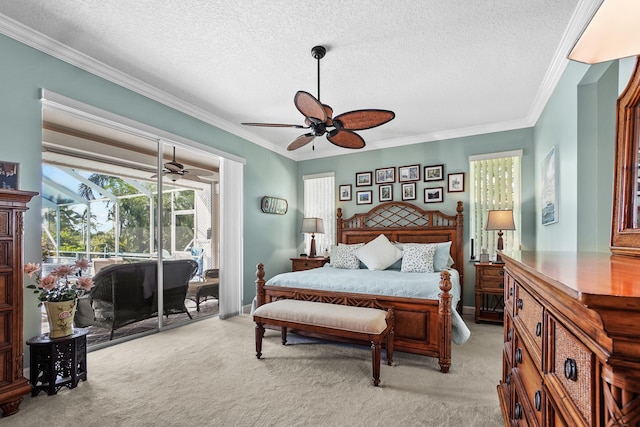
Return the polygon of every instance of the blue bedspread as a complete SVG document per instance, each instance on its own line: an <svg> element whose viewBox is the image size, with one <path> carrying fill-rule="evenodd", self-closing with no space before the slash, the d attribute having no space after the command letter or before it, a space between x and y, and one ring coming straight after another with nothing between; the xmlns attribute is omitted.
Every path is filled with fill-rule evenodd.
<svg viewBox="0 0 640 427"><path fill-rule="evenodd" d="M438 299L440 276L440 272L430 273L406 273L395 270L374 271L366 269L349 270L335 268L328 264L321 268L279 274L268 280L267 285L333 291L415 298ZM455 308L452 312L452 341L457 344L463 344L470 337L470 332ZM452 269L450 273L452 285L451 293L452 297L452 307L456 307L460 297L459 273Z"/></svg>

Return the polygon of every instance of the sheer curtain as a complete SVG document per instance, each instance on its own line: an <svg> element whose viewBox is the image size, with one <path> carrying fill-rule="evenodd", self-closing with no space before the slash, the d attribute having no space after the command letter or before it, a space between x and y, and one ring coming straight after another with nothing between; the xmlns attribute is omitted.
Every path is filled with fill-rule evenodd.
<svg viewBox="0 0 640 427"><path fill-rule="evenodd" d="M318 256L325 255L325 251L330 251L331 246L335 244L335 226L336 222L335 201L335 181L334 172L303 176L304 184L304 217L317 217L323 219L324 233L315 235L316 245L316 251ZM311 235L306 233L304 237L305 247L305 252L308 252L310 247Z"/></svg>
<svg viewBox="0 0 640 427"><path fill-rule="evenodd" d="M243 164L232 160L222 158L220 162L220 267L220 299L219 318L224 319L238 314L242 312L243 269L243 205L242 201L243 191Z"/></svg>
<svg viewBox="0 0 640 427"><path fill-rule="evenodd" d="M470 194L470 236L474 239L473 252L477 257L482 248L486 248L491 256L496 250L498 236L496 231L486 231L485 227L489 210L512 210L516 231L504 231L504 252L520 249L521 211L521 164L522 150L478 155L469 157L472 186Z"/></svg>

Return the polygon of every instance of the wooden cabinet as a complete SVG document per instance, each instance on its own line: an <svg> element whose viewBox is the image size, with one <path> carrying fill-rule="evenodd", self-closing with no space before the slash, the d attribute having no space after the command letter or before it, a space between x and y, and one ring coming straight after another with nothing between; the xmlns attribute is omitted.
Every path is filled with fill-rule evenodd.
<svg viewBox="0 0 640 427"><path fill-rule="evenodd" d="M302 257L297 258L290 258L292 262L292 271L296 271L307 270L321 267L325 264L329 262L329 257L318 257L314 258Z"/></svg>
<svg viewBox="0 0 640 427"><path fill-rule="evenodd" d="M24 395L31 391L31 387L27 379L23 375L23 365L24 361L23 346L23 258L22 240L24 228L23 221L23 212L27 210L26 204L38 193L12 190L0 190L0 408L4 417L17 413Z"/></svg>
<svg viewBox="0 0 640 427"><path fill-rule="evenodd" d="M499 323L503 323L504 303L504 264L482 263L475 263L476 272L475 295L475 322L486 321Z"/></svg>
<svg viewBox="0 0 640 427"><path fill-rule="evenodd" d="M612 426L617 425L640 426L640 283L637 278L640 271L640 258L622 257L593 253L523 253L512 256L502 256L505 261L503 375L497 388L505 425L560 426Z"/></svg>

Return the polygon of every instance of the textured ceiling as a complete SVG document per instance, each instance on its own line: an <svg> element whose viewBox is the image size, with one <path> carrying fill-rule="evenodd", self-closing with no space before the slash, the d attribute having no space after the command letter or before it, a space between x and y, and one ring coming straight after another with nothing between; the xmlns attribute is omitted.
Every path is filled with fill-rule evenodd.
<svg viewBox="0 0 640 427"><path fill-rule="evenodd" d="M396 119L380 127L359 132L370 149L532 126L566 65L566 56L601 0L445 0L413 0L394 2L386 0L301 1L119 0L24 0L0 2L0 31L46 51L191 114L228 131L298 160L352 152L332 145L323 137L297 151L287 152L286 145L303 131L296 129L252 128L241 126L240 122L269 122L303 124L303 118L292 103L295 92L303 89L317 96L316 61L309 52L314 45L322 44L329 50L321 63L321 100L333 107L335 115L355 109L378 108L394 110ZM25 29L22 24L46 36L44 43Z"/></svg>

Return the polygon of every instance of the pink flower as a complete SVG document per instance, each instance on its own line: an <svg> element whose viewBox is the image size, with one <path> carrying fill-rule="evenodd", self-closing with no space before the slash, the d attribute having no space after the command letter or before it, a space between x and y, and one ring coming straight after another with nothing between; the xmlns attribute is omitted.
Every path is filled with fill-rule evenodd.
<svg viewBox="0 0 640 427"><path fill-rule="evenodd" d="M84 276L83 277L79 277L77 281L78 287L82 289L87 290L91 289L94 285L94 284L91 278Z"/></svg>
<svg viewBox="0 0 640 427"><path fill-rule="evenodd" d="M40 264L38 263L28 263L24 265L24 273L28 275L31 278L34 273L38 272L41 268Z"/></svg>
<svg viewBox="0 0 640 427"><path fill-rule="evenodd" d="M71 315L69 311L62 311L59 315L59 319L68 319Z"/></svg>
<svg viewBox="0 0 640 427"><path fill-rule="evenodd" d="M77 260L75 263L75 267L81 270L84 270L88 268L89 267L89 263L88 260L83 258L84 259Z"/></svg>
<svg viewBox="0 0 640 427"><path fill-rule="evenodd" d="M53 289L57 286L58 278L53 275L49 275L42 279L41 284L40 282L39 287L49 291Z"/></svg>
<svg viewBox="0 0 640 427"><path fill-rule="evenodd" d="M76 272L74 268L68 265L61 265L52 271L51 275L61 278L63 278L69 275L73 275Z"/></svg>

